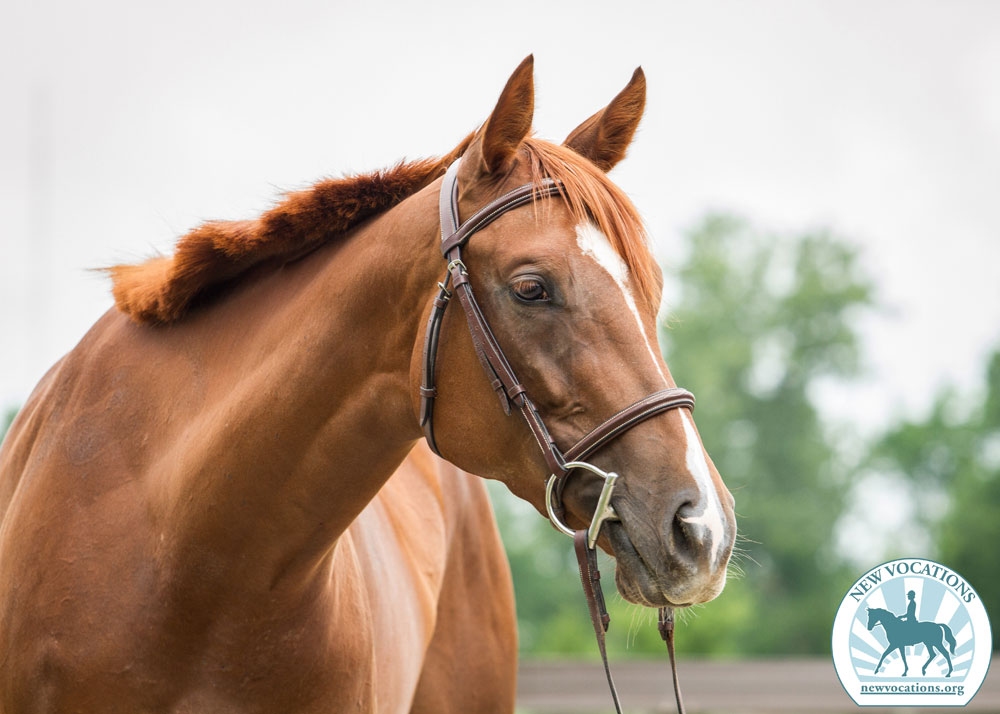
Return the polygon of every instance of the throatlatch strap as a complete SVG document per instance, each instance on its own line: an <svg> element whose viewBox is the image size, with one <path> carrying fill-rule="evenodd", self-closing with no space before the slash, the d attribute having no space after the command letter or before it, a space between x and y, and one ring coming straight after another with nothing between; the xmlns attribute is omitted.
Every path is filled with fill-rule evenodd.
<svg viewBox="0 0 1000 714"><path fill-rule="evenodd" d="M425 332L423 351L423 361L422 378L420 388L420 413L419 422L424 431L425 437L432 451L439 456L441 455L437 446L433 430L433 409L437 392L435 379L436 365L435 365L441 326L446 308L451 295L445 282L441 282L439 293L434 299Z"/></svg>

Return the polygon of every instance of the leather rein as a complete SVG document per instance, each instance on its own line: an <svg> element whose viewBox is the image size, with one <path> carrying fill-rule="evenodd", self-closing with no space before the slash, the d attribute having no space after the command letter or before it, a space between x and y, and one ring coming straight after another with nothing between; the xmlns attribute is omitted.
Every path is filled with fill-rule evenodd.
<svg viewBox="0 0 1000 714"><path fill-rule="evenodd" d="M420 421L429 447L440 456L433 429L433 414L436 396L435 365L444 313L452 297L456 296L464 312L477 356L505 414L510 415L514 407L520 411L541 451L550 473L546 485L546 505L549 517L555 528L573 538L583 587L616 711L621 714L621 708L608 663L604 635L610 623L601 587L595 547L603 522L619 519L610 502L618 474L605 471L583 460L636 425L654 416L679 408L694 409L694 396L686 390L674 387L655 392L621 410L600 424L564 452L559 449L499 345L473 293L468 271L462 260L462 249L473 235L507 212L542 198L562 195L562 185L547 177L539 185L527 184L514 189L485 205L462 223L458 213L458 159L450 165L444 177L440 192L441 252L447 263L446 274L433 301L424 338L422 366ZM573 530L565 524L562 495L569 473L584 469L603 479L604 483L593 518L587 529ZM674 619L672 608L659 608L658 625L661 636L667 644L678 713L684 712L677 676L673 637Z"/></svg>

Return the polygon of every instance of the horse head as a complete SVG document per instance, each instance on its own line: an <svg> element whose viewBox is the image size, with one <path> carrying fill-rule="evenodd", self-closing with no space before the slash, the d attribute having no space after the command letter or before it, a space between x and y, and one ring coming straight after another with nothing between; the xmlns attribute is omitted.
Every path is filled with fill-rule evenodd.
<svg viewBox="0 0 1000 714"><path fill-rule="evenodd" d="M876 624L883 624L884 628L884 620L889 613L885 610L880 608L869 608L867 608L868 619L867 628L870 632Z"/></svg>
<svg viewBox="0 0 1000 714"><path fill-rule="evenodd" d="M529 136L534 106L531 57L512 74L495 108L466 151L457 174L459 212L463 218L514 187L549 177L562 182L563 194L508 213L476 234L462 255L484 316L557 444L565 448L626 405L675 384L657 346L657 317L663 277L648 247L644 228L634 206L605 174L624 157L644 109L645 81L641 68L609 105L586 120L559 146ZM616 558L617 588L628 601L651 606L683 606L712 599L721 592L735 536L734 500L705 450L690 412L682 407L649 419L595 452L590 462L621 475L611 503L620 520L607 522L597 543ZM475 355L474 343L453 309L442 331L436 370L439 398L433 424L441 454L465 470L504 481L513 492L546 513L544 486L548 471L534 439L520 419L505 417ZM568 479L564 495L568 524L581 529L589 523L603 483L579 472ZM420 371L418 349L414 352L410 379L416 384Z"/></svg>

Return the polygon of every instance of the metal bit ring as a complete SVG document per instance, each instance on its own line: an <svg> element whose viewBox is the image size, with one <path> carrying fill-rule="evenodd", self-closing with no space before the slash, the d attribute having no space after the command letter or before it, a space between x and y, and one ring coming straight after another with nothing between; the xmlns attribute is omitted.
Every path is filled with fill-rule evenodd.
<svg viewBox="0 0 1000 714"><path fill-rule="evenodd" d="M577 462L567 462L565 466L567 473L571 470L577 468L586 470L602 478L604 483L594 514L588 527L587 543L589 548L593 549L603 524L606 520L618 520L618 516L611 505L610 500L614 487L619 475L614 472L606 472L590 463L579 461ZM553 493L558 477L553 473L547 481L545 498L548 517L556 529L571 537L575 532L559 519L555 511L553 503Z"/></svg>

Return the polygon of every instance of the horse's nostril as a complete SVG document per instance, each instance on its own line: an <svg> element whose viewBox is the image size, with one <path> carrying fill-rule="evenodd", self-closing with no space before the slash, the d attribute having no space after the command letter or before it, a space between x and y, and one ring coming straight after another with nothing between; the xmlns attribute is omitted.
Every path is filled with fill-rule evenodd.
<svg viewBox="0 0 1000 714"><path fill-rule="evenodd" d="M697 547L698 535L692 531L696 530L690 519L694 517L695 511L695 504L688 500L683 502L675 512L671 525L671 538L673 549L678 553L690 554Z"/></svg>
<svg viewBox="0 0 1000 714"><path fill-rule="evenodd" d="M685 524L680 515L680 511L678 511L673 518L671 523L670 542L671 546L674 551L687 550L687 537Z"/></svg>
<svg viewBox="0 0 1000 714"><path fill-rule="evenodd" d="M676 512L675 518L682 519L689 518L697 515L696 511L698 510L695 503L689 500L681 504L681 505Z"/></svg>
<svg viewBox="0 0 1000 714"><path fill-rule="evenodd" d="M713 549L715 545L715 535L706 519L705 504L699 499L694 499L687 497L680 500L680 504L674 512L670 525L670 543L674 556L698 562L705 558Z"/></svg>

